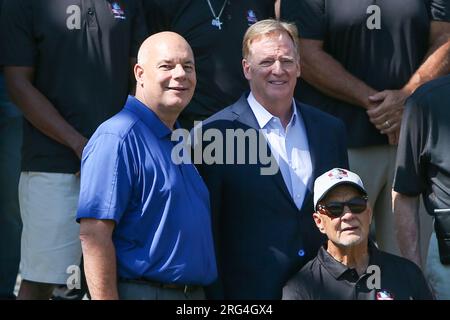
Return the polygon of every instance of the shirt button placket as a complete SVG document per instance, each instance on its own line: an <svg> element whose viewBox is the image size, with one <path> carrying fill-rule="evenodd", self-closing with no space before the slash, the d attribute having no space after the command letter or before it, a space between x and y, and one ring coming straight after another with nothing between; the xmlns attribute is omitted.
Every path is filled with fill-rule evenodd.
<svg viewBox="0 0 450 320"><path fill-rule="evenodd" d="M91 0L84 2L87 8L86 14L87 24L89 28L97 28L97 23L95 7L94 2Z"/></svg>

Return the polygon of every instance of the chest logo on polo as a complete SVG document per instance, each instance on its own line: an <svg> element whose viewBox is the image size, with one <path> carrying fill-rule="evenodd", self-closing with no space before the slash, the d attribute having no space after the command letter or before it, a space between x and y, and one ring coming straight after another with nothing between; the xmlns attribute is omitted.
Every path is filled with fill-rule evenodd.
<svg viewBox="0 0 450 320"><path fill-rule="evenodd" d="M69 16L66 20L66 25L69 30L75 30L73 29L80 30L81 28L81 10L79 6L77 5L71 5L67 7L66 12Z"/></svg>
<svg viewBox="0 0 450 320"><path fill-rule="evenodd" d="M258 20L254 11L250 9L250 10L247 11L247 18L246 16L247 20L248 26L250 26L258 21Z"/></svg>
<svg viewBox="0 0 450 320"><path fill-rule="evenodd" d="M124 10L122 8L118 2L114 2L110 5L112 13L114 18L117 19L125 20L126 18Z"/></svg>
<svg viewBox="0 0 450 320"><path fill-rule="evenodd" d="M367 20L366 25L369 30L380 29L381 29L381 8L377 5L370 5L367 9L366 13L371 15L367 18Z"/></svg>
<svg viewBox="0 0 450 320"><path fill-rule="evenodd" d="M377 292L376 295L375 299L378 300L394 300L394 298L392 294L386 290L381 290Z"/></svg>

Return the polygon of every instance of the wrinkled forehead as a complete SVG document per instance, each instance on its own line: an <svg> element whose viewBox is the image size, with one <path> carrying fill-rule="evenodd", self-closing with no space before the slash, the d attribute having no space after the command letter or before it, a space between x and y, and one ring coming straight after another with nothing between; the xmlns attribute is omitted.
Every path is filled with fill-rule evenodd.
<svg viewBox="0 0 450 320"><path fill-rule="evenodd" d="M261 49L259 45L262 43L262 50L269 44L274 45L279 45L286 46L295 51L295 45L293 40L287 32L277 30L272 32L260 35L257 36L250 41L249 46L249 51L253 54L256 46L259 51Z"/></svg>

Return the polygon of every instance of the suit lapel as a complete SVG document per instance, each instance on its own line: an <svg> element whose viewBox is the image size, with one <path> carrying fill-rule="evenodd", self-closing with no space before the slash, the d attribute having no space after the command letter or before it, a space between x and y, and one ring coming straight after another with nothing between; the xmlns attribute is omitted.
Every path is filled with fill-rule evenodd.
<svg viewBox="0 0 450 320"><path fill-rule="evenodd" d="M249 127L250 128L258 129L259 127L258 123L248 103L247 99L248 93L242 95L240 99L232 106L232 111L235 115L236 117L236 121ZM237 124L235 122L235 128Z"/></svg>
<svg viewBox="0 0 450 320"><path fill-rule="evenodd" d="M244 124L244 125L254 129L259 130L259 125L254 114L251 109L248 103L247 98L248 94L244 94L237 103L233 105L232 110L236 114L235 129L243 126L239 124ZM275 184L290 203L296 210L298 210L297 206L292 198L286 185L282 175L281 170L278 170L276 174L271 176ZM267 141L266 142L268 148L269 156L272 157L272 153Z"/></svg>
<svg viewBox="0 0 450 320"><path fill-rule="evenodd" d="M302 208L303 209L304 205L312 201L313 191L312 189L315 178L319 176L320 172L321 164L321 157L319 157L321 144L320 139L320 127L316 127L319 122L309 110L310 107L300 103L296 101L297 106L297 110L301 113L305 126L308 142L309 147L312 166L312 179L310 185L308 185L307 190Z"/></svg>

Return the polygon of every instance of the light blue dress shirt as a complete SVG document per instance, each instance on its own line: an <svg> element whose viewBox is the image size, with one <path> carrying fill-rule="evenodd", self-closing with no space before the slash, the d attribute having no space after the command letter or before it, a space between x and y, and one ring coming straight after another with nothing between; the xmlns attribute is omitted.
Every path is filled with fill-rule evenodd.
<svg viewBox="0 0 450 320"><path fill-rule="evenodd" d="M295 101L292 102L293 109L293 113L288 125L284 128L280 118L274 116L268 111L257 101L252 93L250 93L247 100L268 143L273 155L277 161L285 183L298 209L300 209L303 203L306 191L311 182L312 174L312 166L307 136L305 126L302 117L297 111Z"/></svg>

